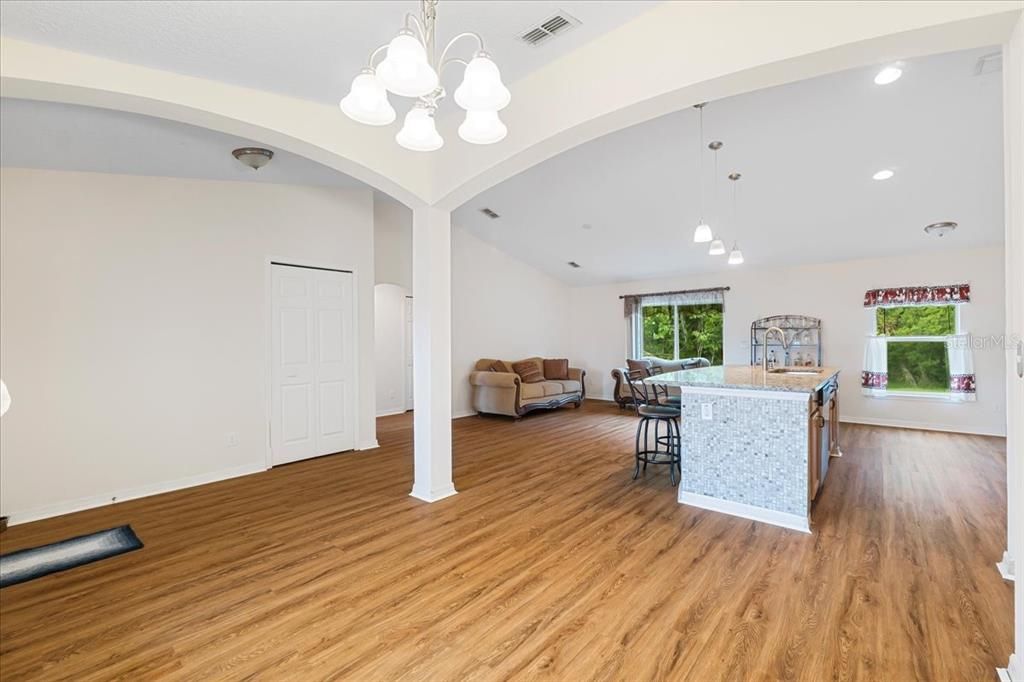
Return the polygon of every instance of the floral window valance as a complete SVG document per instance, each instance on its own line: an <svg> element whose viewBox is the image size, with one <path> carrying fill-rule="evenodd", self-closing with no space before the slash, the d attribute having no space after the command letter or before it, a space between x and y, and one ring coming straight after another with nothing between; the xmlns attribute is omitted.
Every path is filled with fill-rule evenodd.
<svg viewBox="0 0 1024 682"><path fill-rule="evenodd" d="M970 284L957 284L938 286L916 286L868 290L865 294L863 307L905 306L912 305L935 305L968 303L970 299Z"/></svg>

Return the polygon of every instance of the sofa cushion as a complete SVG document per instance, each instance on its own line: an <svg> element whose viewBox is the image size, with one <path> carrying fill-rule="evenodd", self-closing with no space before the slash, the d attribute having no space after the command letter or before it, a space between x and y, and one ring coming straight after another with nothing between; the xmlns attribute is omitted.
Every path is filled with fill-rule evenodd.
<svg viewBox="0 0 1024 682"><path fill-rule="evenodd" d="M509 365L503 361L499 360L495 360L494 362L490 364L488 370L492 372L498 372L507 373L511 372L511 367L507 366Z"/></svg>
<svg viewBox="0 0 1024 682"><path fill-rule="evenodd" d="M569 364L568 359L543 359L543 373L546 380L556 380L569 379Z"/></svg>
<svg viewBox="0 0 1024 682"><path fill-rule="evenodd" d="M522 383L520 387L520 394L521 400L527 400L545 397L544 381L538 383Z"/></svg>
<svg viewBox="0 0 1024 682"><path fill-rule="evenodd" d="M562 383L553 381L545 381L538 385L543 386L544 396L552 396L561 395L564 391Z"/></svg>
<svg viewBox="0 0 1024 682"><path fill-rule="evenodd" d="M581 382L578 381L565 379L559 381L563 389L563 393L581 392L582 388Z"/></svg>
<svg viewBox="0 0 1024 682"><path fill-rule="evenodd" d="M543 382L545 378L542 369L542 364L532 359L517 362L512 364L512 368L515 373L519 375L523 383L534 383Z"/></svg>

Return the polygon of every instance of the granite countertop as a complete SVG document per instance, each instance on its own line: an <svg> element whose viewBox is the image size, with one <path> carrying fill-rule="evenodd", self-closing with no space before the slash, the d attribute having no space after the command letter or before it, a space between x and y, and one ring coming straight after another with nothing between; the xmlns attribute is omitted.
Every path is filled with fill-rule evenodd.
<svg viewBox="0 0 1024 682"><path fill-rule="evenodd" d="M668 372L650 377L644 381L655 384L684 387L691 386L695 387L779 391L812 393L837 374L840 369L829 367L789 368L803 371L814 372L813 375L801 374L765 373L760 366L734 365L725 365Z"/></svg>

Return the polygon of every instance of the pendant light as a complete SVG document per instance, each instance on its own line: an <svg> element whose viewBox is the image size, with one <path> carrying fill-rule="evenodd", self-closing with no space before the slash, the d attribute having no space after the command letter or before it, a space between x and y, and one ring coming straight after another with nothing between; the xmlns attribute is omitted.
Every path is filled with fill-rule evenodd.
<svg viewBox="0 0 1024 682"><path fill-rule="evenodd" d="M733 207L734 223L738 234L739 221L737 215L737 199L738 183L742 174L733 172L728 177L733 183ZM745 261L742 253L738 246L738 242L735 240L726 262L730 265L740 265Z"/></svg>
<svg viewBox="0 0 1024 682"><path fill-rule="evenodd" d="M694 232L693 239L694 243L706 243L712 241L713 235L711 228L705 221L704 216L704 181L703 158L704 133L703 122L703 109L706 103L701 103L694 106L698 109L699 125L698 156L699 161L700 185L700 218Z"/></svg>
<svg viewBox="0 0 1024 682"><path fill-rule="evenodd" d="M708 144L708 148L714 152L714 179L713 181L716 210L720 210L720 205L718 188L719 178L718 151L724 146L723 142L715 140ZM719 238L714 238L710 244L708 253L713 256L724 255L726 251L724 242Z"/></svg>

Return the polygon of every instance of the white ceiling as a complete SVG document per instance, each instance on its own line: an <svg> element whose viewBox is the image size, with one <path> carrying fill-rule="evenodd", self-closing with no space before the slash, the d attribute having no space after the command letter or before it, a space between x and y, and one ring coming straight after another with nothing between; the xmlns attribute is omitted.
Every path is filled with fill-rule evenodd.
<svg viewBox="0 0 1024 682"><path fill-rule="evenodd" d="M824 262L882 255L999 244L1003 241L1001 73L973 74L979 56L993 52L989 49L939 55L908 62L901 80L884 87L872 83L877 68L853 70L713 102L705 108L706 139L724 141L718 174L720 202L714 200L712 152L705 156L707 217L729 244L737 238L749 267ZM454 212L455 223L511 254L568 283L579 284L632 280L676 274L728 270L724 257L708 257L705 245L692 244L692 233L700 213L696 110L688 109L612 134L568 151L483 193ZM945 220L958 221L960 228L944 240L925 235L924 225ZM725 176L739 170L739 223L729 220L732 184ZM883 182L871 180L872 174L883 167L895 170L895 177ZM486 206L502 215L495 221L479 213ZM570 259L583 265L578 271L565 265Z"/></svg>
<svg viewBox="0 0 1024 682"><path fill-rule="evenodd" d="M270 164L256 172L237 161L231 154L231 150L245 146L261 146L258 141L235 137L203 128L148 116L83 106L4 98L0 102L0 166L143 175L343 187L366 187L357 180L306 158L278 150Z"/></svg>
<svg viewBox="0 0 1024 682"><path fill-rule="evenodd" d="M402 26L405 12L419 13L419 1L349 1L305 0L255 2L158 0L109 2L70 0L3 0L0 4L0 33L6 36L136 64L333 104L339 101L373 49L391 39ZM442 47L452 36L464 31L477 31L501 68L508 83L625 22L659 3L635 0L550 1L546 0L442 0L438 6L438 44ZM519 33L562 9L580 20L582 24L535 48L517 40ZM468 41L456 55L468 55L473 43ZM452 69L447 78L458 78L457 70Z"/></svg>

